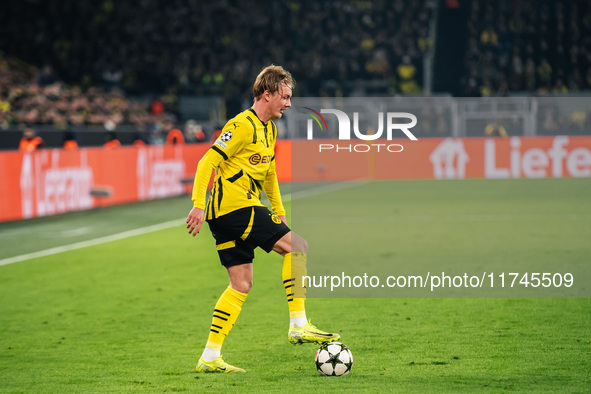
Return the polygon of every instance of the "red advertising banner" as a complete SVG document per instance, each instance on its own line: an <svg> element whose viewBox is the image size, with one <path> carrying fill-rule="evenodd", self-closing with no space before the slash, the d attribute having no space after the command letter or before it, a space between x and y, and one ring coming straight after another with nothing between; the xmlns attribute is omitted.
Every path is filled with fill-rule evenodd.
<svg viewBox="0 0 591 394"><path fill-rule="evenodd" d="M104 206L178 195L190 191L190 187L182 183L183 178L193 178L198 161L210 146L200 145L155 146L139 148L133 147L122 147L117 149L87 148L76 150L50 149L31 152L0 152L0 188L1 194L0 221L37 217Z"/></svg>
<svg viewBox="0 0 591 394"><path fill-rule="evenodd" d="M495 179L506 178L591 177L591 136L557 137L438 138L411 141L407 139L366 141L356 140L312 140L278 141L276 148L276 159L279 182L337 181L361 179L453 179L476 178ZM188 144L174 146L122 147L118 149L84 148L73 151L58 149L50 149L24 153L15 151L0 152L0 221L5 221L44 216L102 206L173 196L190 192L192 184L184 184L181 180L193 178L198 161L209 148L209 144Z"/></svg>
<svg viewBox="0 0 591 394"><path fill-rule="evenodd" d="M307 140L293 141L291 145L292 165L291 178L294 182L355 180L362 179L457 179L471 178L500 179L506 178L591 177L591 136L557 136L552 137L466 138L432 138L415 141L405 139L366 141L354 140Z"/></svg>

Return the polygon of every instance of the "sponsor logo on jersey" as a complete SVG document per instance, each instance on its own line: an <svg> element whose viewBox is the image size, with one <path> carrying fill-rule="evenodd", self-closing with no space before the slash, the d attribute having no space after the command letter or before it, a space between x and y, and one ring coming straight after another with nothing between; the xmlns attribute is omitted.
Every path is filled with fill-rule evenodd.
<svg viewBox="0 0 591 394"><path fill-rule="evenodd" d="M271 160L272 156L268 155L262 156L258 153L254 154L255 155L250 156L249 161L250 164L255 165L262 163L263 164L269 163Z"/></svg>

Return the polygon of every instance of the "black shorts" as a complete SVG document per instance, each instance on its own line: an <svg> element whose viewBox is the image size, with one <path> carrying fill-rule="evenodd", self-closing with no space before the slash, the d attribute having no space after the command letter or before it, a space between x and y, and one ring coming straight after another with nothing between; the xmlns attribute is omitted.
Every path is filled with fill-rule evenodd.
<svg viewBox="0 0 591 394"><path fill-rule="evenodd" d="M252 262L254 258L254 250L259 247L269 253L277 241L290 231L289 227L267 208L260 206L254 206L240 209L208 221L211 232L216 241L216 245L222 266L228 267Z"/></svg>

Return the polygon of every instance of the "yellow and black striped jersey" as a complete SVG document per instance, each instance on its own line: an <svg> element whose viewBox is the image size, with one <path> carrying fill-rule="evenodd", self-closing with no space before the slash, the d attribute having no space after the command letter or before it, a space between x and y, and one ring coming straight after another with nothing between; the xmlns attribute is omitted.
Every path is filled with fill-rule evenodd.
<svg viewBox="0 0 591 394"><path fill-rule="evenodd" d="M277 215L285 215L285 210L282 203L275 168L275 156L274 152L277 133L275 124L271 120L266 124L261 121L253 110L251 109L242 112L227 122L218 138L199 162L196 173L192 196L194 206L206 210L206 221L242 208L254 206L264 206L260 201L263 189L271 203L272 208ZM213 188L206 206L205 202L207 186L213 169L216 169Z"/></svg>

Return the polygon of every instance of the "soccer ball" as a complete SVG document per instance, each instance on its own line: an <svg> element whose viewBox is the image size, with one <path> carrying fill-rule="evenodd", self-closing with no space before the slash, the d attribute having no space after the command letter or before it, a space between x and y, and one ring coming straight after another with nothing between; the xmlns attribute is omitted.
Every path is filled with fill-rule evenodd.
<svg viewBox="0 0 591 394"><path fill-rule="evenodd" d="M347 374L350 372L353 362L353 357L351 352L347 346L339 342L328 342L321 346L316 353L315 358L316 369L323 375L330 376L342 376Z"/></svg>

